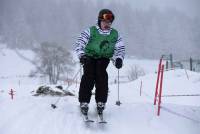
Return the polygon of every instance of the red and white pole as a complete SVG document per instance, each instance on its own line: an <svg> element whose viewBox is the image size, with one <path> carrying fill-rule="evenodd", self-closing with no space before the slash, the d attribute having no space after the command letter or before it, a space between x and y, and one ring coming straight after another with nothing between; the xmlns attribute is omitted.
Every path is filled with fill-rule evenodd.
<svg viewBox="0 0 200 134"><path fill-rule="evenodd" d="M160 115L161 101L162 91L163 77L164 69L164 65L162 65L161 72L161 77L160 88L159 95L158 106L158 110L157 115L159 116Z"/></svg>
<svg viewBox="0 0 200 134"><path fill-rule="evenodd" d="M154 105L156 105L156 101L158 93L158 88L160 77L161 66L162 62L162 58L161 58L159 63L158 70L157 78L156 85L155 93L154 100Z"/></svg>

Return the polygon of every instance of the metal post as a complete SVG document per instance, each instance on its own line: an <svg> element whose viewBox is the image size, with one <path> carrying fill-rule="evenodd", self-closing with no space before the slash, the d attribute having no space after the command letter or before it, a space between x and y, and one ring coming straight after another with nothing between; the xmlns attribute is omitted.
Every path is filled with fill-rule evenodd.
<svg viewBox="0 0 200 134"><path fill-rule="evenodd" d="M170 60L171 68L173 68L173 57L171 53L170 55Z"/></svg>
<svg viewBox="0 0 200 134"><path fill-rule="evenodd" d="M141 79L140 91L140 97L142 93L142 84L143 84Z"/></svg>
<svg viewBox="0 0 200 134"><path fill-rule="evenodd" d="M116 105L120 106L121 103L119 99L119 68L118 70L118 100L116 101Z"/></svg>
<svg viewBox="0 0 200 134"><path fill-rule="evenodd" d="M193 71L193 70L192 67L193 69L192 63L193 61L191 57L190 58L190 70Z"/></svg>
<svg viewBox="0 0 200 134"><path fill-rule="evenodd" d="M166 62L166 70L168 70L168 59Z"/></svg>

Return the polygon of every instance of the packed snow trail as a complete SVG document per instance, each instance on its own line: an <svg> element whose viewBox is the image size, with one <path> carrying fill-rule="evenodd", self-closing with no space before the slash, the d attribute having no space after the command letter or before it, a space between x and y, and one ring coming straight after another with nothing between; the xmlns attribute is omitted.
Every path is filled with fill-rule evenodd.
<svg viewBox="0 0 200 134"><path fill-rule="evenodd" d="M72 96L62 97L55 110L49 105L57 99L57 97L35 97L30 94L19 96L21 95L16 96L12 101L9 97L3 96L0 105L2 106L0 112L1 117L0 128L0 133L3 134L42 134L46 133L51 134L72 134L70 133L82 134L83 132L87 134L97 133L103 133L110 134L114 133L118 134L125 133L130 134L134 132L140 133L165 134L175 134L179 133L186 134L198 134L200 126L200 108L193 106L186 106L171 104L166 104L162 105L168 109L163 109L160 117L156 117L156 108L151 102L145 101L146 96L139 97L138 90L128 88L123 90L126 91L122 93L122 105L119 106L115 105L116 98L117 96L115 86L117 85L113 85L109 94L109 98L108 103L104 112L105 119L109 122L107 124L103 124L94 123L89 125L84 123L81 117L79 110L79 104L77 98ZM90 106L89 115L91 119L97 120L97 116L95 108L94 98L93 96ZM124 95L133 98L125 99ZM121 87L129 87L126 83Z"/></svg>
<svg viewBox="0 0 200 134"><path fill-rule="evenodd" d="M51 108L51 104L57 100L57 97L43 96L36 97L32 96L32 91L36 89L47 82L44 78L43 82L37 78L30 78L26 77L34 67L33 65L19 57L16 53L11 50L3 50L4 55L0 55L1 66L0 79L0 134L84 134L123 134L121 133L130 134L199 134L200 130L200 97L195 96L191 97L163 97L161 107L161 115L157 117L157 106L153 106L153 100L155 88L156 76L158 76L154 73L157 68L158 61L139 59L125 59L124 63L124 67L120 70L120 74L125 75L130 66L137 64L144 68L146 75L132 82L120 84L120 101L123 104L119 106L115 105L117 98L117 84L113 84L116 77L117 71L111 63L108 68L109 80L112 84L109 85L109 93L108 102L104 114L107 124L101 124L97 123L87 124L83 121L79 111L79 105L77 97L70 96L62 97L58 104L56 109ZM188 71L189 80L187 78L184 70L165 71L164 76L163 95L196 94L200 94L200 74L194 72ZM96 108L94 100L94 96L92 96L89 112L90 119L97 120ZM8 94L11 88L16 91L14 96L14 100L11 100ZM70 90L78 94L78 86L73 85ZM25 51L22 53L31 58L34 54L29 51ZM143 82L142 94L140 97L140 85L141 81ZM121 81L127 81L127 78L123 77L122 76ZM9 62L12 59L16 59Z"/></svg>

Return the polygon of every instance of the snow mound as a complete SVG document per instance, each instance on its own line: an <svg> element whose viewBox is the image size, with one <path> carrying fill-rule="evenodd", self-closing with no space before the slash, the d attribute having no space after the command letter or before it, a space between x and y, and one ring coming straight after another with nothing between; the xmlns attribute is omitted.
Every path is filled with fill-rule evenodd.
<svg viewBox="0 0 200 134"><path fill-rule="evenodd" d="M68 91L63 89L63 86L39 86L39 87L36 91L36 93L32 96L37 96L42 95L42 96L46 95L55 96L75 96L73 92L72 94L72 92L68 90Z"/></svg>

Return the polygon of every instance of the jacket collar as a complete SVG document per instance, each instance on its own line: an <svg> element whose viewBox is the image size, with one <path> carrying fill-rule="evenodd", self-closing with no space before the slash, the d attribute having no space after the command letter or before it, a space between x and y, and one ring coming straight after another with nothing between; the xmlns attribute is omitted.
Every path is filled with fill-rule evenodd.
<svg viewBox="0 0 200 134"><path fill-rule="evenodd" d="M102 34L109 35L112 29L111 27L109 30L102 30L97 24L96 27L100 34Z"/></svg>

